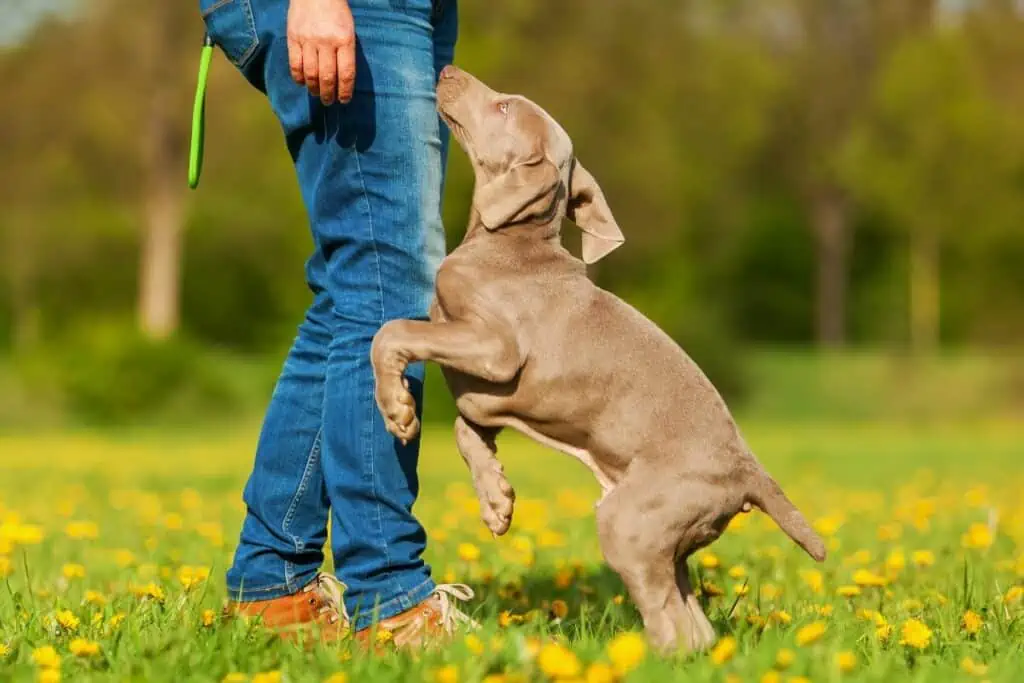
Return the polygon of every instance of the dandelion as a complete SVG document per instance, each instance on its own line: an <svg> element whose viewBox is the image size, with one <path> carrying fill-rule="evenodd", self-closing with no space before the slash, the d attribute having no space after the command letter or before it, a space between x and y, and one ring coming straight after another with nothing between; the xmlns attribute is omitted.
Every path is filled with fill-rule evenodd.
<svg viewBox="0 0 1024 683"><path fill-rule="evenodd" d="M246 683L248 680L248 678L245 674L237 672L231 672L224 676L221 683Z"/></svg>
<svg viewBox="0 0 1024 683"><path fill-rule="evenodd" d="M839 587L838 586L836 593L841 597L852 598L860 595L861 591L860 587L853 585L844 585Z"/></svg>
<svg viewBox="0 0 1024 683"><path fill-rule="evenodd" d="M465 636L464 641L468 649L475 655L482 655L485 651L485 645L478 635L474 634L469 634Z"/></svg>
<svg viewBox="0 0 1024 683"><path fill-rule="evenodd" d="M821 571L814 569L806 569L800 571L800 577L812 593L819 594L823 591L824 579Z"/></svg>
<svg viewBox="0 0 1024 683"><path fill-rule="evenodd" d="M775 662L775 667L780 670L784 670L790 667L795 660L796 656L794 652L787 648L782 648L777 652Z"/></svg>
<svg viewBox="0 0 1024 683"><path fill-rule="evenodd" d="M348 683L348 675L343 672L337 672L325 679L323 683Z"/></svg>
<svg viewBox="0 0 1024 683"><path fill-rule="evenodd" d="M871 562L872 558L872 553L866 549L859 549L847 559L848 562L857 565L865 565Z"/></svg>
<svg viewBox="0 0 1024 683"><path fill-rule="evenodd" d="M612 599L613 604L619 606L624 603L624 596L621 594L616 594Z"/></svg>
<svg viewBox="0 0 1024 683"><path fill-rule="evenodd" d="M99 530L98 525L90 521L72 521L67 524L65 528L65 534L69 537L76 540L96 540L99 536Z"/></svg>
<svg viewBox="0 0 1024 683"><path fill-rule="evenodd" d="M646 657L647 647L646 642L640 634L628 631L617 636L608 644L608 655L614 669L619 676L623 676L637 666Z"/></svg>
<svg viewBox="0 0 1024 683"><path fill-rule="evenodd" d="M100 592L93 590L88 590L84 592L83 601L84 603L96 606L104 606L107 602L106 597Z"/></svg>
<svg viewBox="0 0 1024 683"><path fill-rule="evenodd" d="M735 565L729 569L728 574L729 577L737 580L745 578L747 576L747 572L746 568L742 565Z"/></svg>
<svg viewBox="0 0 1024 683"><path fill-rule="evenodd" d="M126 549L120 549L115 551L114 558L115 563L122 569L135 565L136 561L134 554L130 551Z"/></svg>
<svg viewBox="0 0 1024 683"><path fill-rule="evenodd" d="M3 659L7 657L11 654L12 650L9 645L4 643L0 643L0 659Z"/></svg>
<svg viewBox="0 0 1024 683"><path fill-rule="evenodd" d="M564 590L571 586L575 578L575 574L570 568L561 568L556 573L554 579L555 587L560 590Z"/></svg>
<svg viewBox="0 0 1024 683"><path fill-rule="evenodd" d="M783 590L776 585L771 583L764 583L760 589L760 597L766 600L773 600L781 596Z"/></svg>
<svg viewBox="0 0 1024 683"><path fill-rule="evenodd" d="M9 558L0 554L0 578L7 578L13 574L13 565Z"/></svg>
<svg viewBox="0 0 1024 683"><path fill-rule="evenodd" d="M282 679L282 675L280 671L269 671L271 672L258 673L253 676L252 683L281 683Z"/></svg>
<svg viewBox="0 0 1024 683"><path fill-rule="evenodd" d="M731 660L734 656L738 648L736 639L731 636L726 636L717 642L710 653L710 658L713 663L720 666Z"/></svg>
<svg viewBox="0 0 1024 683"><path fill-rule="evenodd" d="M909 619L901 626L901 635L900 644L909 647L920 650L927 648L931 641L933 633L931 629L923 622L917 619Z"/></svg>
<svg viewBox="0 0 1024 683"><path fill-rule="evenodd" d="M992 531L988 525L980 523L973 523L961 537L961 544L964 548L971 549L985 549L992 545L994 539Z"/></svg>
<svg viewBox="0 0 1024 683"><path fill-rule="evenodd" d="M538 548L557 548L564 547L567 541L565 535L554 531L545 529L538 534L537 541Z"/></svg>
<svg viewBox="0 0 1024 683"><path fill-rule="evenodd" d="M458 669L453 665L447 665L434 670L434 679L436 683L458 683L459 677Z"/></svg>
<svg viewBox="0 0 1024 683"><path fill-rule="evenodd" d="M505 610L499 614L498 620L501 627L506 628L512 625L523 623L524 619L523 615L515 614L508 610Z"/></svg>
<svg viewBox="0 0 1024 683"><path fill-rule="evenodd" d="M784 625L789 625L792 621L792 617L786 610L774 610L769 615L769 620Z"/></svg>
<svg viewBox="0 0 1024 683"><path fill-rule="evenodd" d="M867 569L859 569L854 572L853 579L854 583L862 587L884 587L888 582L886 578Z"/></svg>
<svg viewBox="0 0 1024 683"><path fill-rule="evenodd" d="M585 683L614 683L616 678L615 674L610 666L601 662L595 662L587 668L585 676Z"/></svg>
<svg viewBox="0 0 1024 683"><path fill-rule="evenodd" d="M782 679L781 674L776 671L767 671L760 679L760 683L781 683Z"/></svg>
<svg viewBox="0 0 1024 683"><path fill-rule="evenodd" d="M477 546L471 543L463 542L458 545L457 550L458 557L465 562L475 562L481 557L481 551Z"/></svg>
<svg viewBox="0 0 1024 683"><path fill-rule="evenodd" d="M574 678L580 675L581 665L576 655L571 651L559 643L549 643L542 646L538 655L538 664L542 672L551 678Z"/></svg>
<svg viewBox="0 0 1024 683"><path fill-rule="evenodd" d="M836 669L842 673L851 673L856 667L857 663L857 659L854 653L850 651L841 651L835 655L834 662Z"/></svg>
<svg viewBox="0 0 1024 683"><path fill-rule="evenodd" d="M111 629L116 629L124 621L127 616L124 612L118 612L110 617L108 624Z"/></svg>
<svg viewBox="0 0 1024 683"><path fill-rule="evenodd" d="M77 630L80 625L80 620L69 610L61 610L55 613L55 619L58 625L63 629L70 632Z"/></svg>
<svg viewBox="0 0 1024 683"><path fill-rule="evenodd" d="M551 611L554 616L559 619L564 619L568 614L569 609L567 603L563 600L557 599L552 602Z"/></svg>
<svg viewBox="0 0 1024 683"><path fill-rule="evenodd" d="M979 614L971 610L964 611L961 621L961 628L970 635L977 635L981 630L983 626L983 619Z"/></svg>
<svg viewBox="0 0 1024 683"><path fill-rule="evenodd" d="M74 655L78 657L89 657L98 655L100 651L100 647L99 643L82 638L76 638L69 643L69 651Z"/></svg>
<svg viewBox="0 0 1024 683"><path fill-rule="evenodd" d="M897 549L890 552L885 561L885 567L890 576L895 576L902 572L906 565L906 558L904 553L901 549Z"/></svg>
<svg viewBox="0 0 1024 683"><path fill-rule="evenodd" d="M214 610L210 609L205 609L202 613L201 618L201 622L204 627L209 627L213 626L216 620L216 614Z"/></svg>
<svg viewBox="0 0 1024 683"><path fill-rule="evenodd" d="M917 568L925 568L932 567L935 563L935 554L930 550L916 550L911 555L911 561Z"/></svg>
<svg viewBox="0 0 1024 683"><path fill-rule="evenodd" d="M59 683L61 676L59 669L42 669L37 676L37 683Z"/></svg>
<svg viewBox="0 0 1024 683"><path fill-rule="evenodd" d="M141 586L135 586L130 590L138 599L151 599L162 603L166 597L162 588L155 583L151 582Z"/></svg>
<svg viewBox="0 0 1024 683"><path fill-rule="evenodd" d="M1016 585L1009 588L1003 597L1003 602L1006 604L1012 604L1020 601L1024 596L1024 588L1018 585Z"/></svg>
<svg viewBox="0 0 1024 683"><path fill-rule="evenodd" d="M803 647L814 643L821 639L826 630L826 626L824 622L818 621L802 627L797 631L796 638L796 642L799 646Z"/></svg>
<svg viewBox="0 0 1024 683"><path fill-rule="evenodd" d="M972 658L966 657L961 661L960 666L961 670L969 675L981 677L988 673L988 666L982 663L975 662Z"/></svg>
<svg viewBox="0 0 1024 683"><path fill-rule="evenodd" d="M209 568L205 567L195 567L186 565L179 568L177 575L179 581L185 589L189 589L199 584L208 579L210 572Z"/></svg>
<svg viewBox="0 0 1024 683"><path fill-rule="evenodd" d="M733 586L733 593L739 597L745 596L749 593L750 589L749 584L745 583L735 583Z"/></svg>
<svg viewBox="0 0 1024 683"><path fill-rule="evenodd" d="M825 537L829 537L834 536L842 525L842 519L837 516L829 516L816 519L813 525L815 530L821 535Z"/></svg>
<svg viewBox="0 0 1024 683"><path fill-rule="evenodd" d="M62 566L62 575L69 580L85 578L86 574L86 570L84 566L80 564L69 563Z"/></svg>
<svg viewBox="0 0 1024 683"><path fill-rule="evenodd" d="M703 593L711 597L717 597L725 594L724 590L716 584L710 581L703 581L701 585Z"/></svg>
<svg viewBox="0 0 1024 683"><path fill-rule="evenodd" d="M719 568L721 564L719 558L714 554L710 552L704 552L700 558L700 564L703 568L711 570Z"/></svg>
<svg viewBox="0 0 1024 683"><path fill-rule="evenodd" d="M384 645L392 641L394 636L393 632L387 629L381 628L376 631L375 637L377 644Z"/></svg>
<svg viewBox="0 0 1024 683"><path fill-rule="evenodd" d="M52 646L43 646L33 650L32 655L32 660L36 666L46 669L52 669L59 668L60 664L60 657L56 651Z"/></svg>

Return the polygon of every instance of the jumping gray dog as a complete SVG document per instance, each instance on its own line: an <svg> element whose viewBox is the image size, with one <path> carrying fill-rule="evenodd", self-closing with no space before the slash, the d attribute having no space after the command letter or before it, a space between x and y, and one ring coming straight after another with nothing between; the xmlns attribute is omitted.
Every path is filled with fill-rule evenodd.
<svg viewBox="0 0 1024 683"><path fill-rule="evenodd" d="M824 544L745 444L722 398L699 368L672 339L633 307L591 283L581 262L561 246L559 232L564 217L583 230L582 261L593 264L625 241L595 180L575 158L570 137L544 110L524 97L498 93L461 69L446 67L437 86L438 111L473 164L476 185L466 238L441 264L429 321L397 320L384 325L374 339L372 353L378 406L389 431L405 443L420 429L404 372L410 362L432 361L441 365L460 414L455 424L457 446L470 469L485 524L496 534L505 534L511 522L515 495L496 457L495 438L507 426L583 461L604 489L596 511L599 540L607 563L620 575L642 617L650 642L661 651L705 649L715 642L715 632L692 592L686 558L718 538L734 515L756 506L819 562L825 558Z"/></svg>

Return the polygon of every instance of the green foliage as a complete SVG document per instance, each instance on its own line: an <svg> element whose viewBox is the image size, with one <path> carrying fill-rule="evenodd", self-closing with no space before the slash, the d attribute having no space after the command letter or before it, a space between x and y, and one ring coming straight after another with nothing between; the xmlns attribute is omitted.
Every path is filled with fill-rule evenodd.
<svg viewBox="0 0 1024 683"><path fill-rule="evenodd" d="M181 338L159 341L146 338L132 324L117 321L92 323L73 331L52 347L21 360L22 378L38 387L45 387L77 418L92 424L124 424L142 420L186 418L195 419L211 415L224 416L237 408L240 400L218 364L197 345Z"/></svg>

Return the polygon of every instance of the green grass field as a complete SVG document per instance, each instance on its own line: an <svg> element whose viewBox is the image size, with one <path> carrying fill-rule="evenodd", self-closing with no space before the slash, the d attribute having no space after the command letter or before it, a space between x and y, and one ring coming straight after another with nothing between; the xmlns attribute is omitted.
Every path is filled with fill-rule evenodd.
<svg viewBox="0 0 1024 683"><path fill-rule="evenodd" d="M466 472L447 429L431 428L425 436L419 513L431 535L428 556L438 580L469 582L478 592L468 609L486 624L483 632L435 653L372 657L344 647L301 651L252 628L215 619L224 598L222 578L241 520L240 490L250 461L257 425L198 433L139 431L112 436L62 433L0 436L0 651L0 680L261 681L459 681L567 680L734 681L1020 681L1024 671L1024 423L1007 421L920 427L872 422L856 425L743 420L744 433L763 461L829 541L832 553L824 565L815 565L760 513L740 516L724 537L691 563L703 584L702 598L723 639L713 653L668 661L652 656L631 633L642 629L617 577L602 567L591 510L598 490L582 465L516 437L503 437L501 456L519 496L513 529L495 541L479 521Z"/></svg>

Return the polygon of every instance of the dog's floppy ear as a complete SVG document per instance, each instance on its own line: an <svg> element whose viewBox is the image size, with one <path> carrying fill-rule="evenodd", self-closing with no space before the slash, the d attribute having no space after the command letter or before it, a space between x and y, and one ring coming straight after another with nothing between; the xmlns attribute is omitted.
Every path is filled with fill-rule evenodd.
<svg viewBox="0 0 1024 683"><path fill-rule="evenodd" d="M569 195L567 215L583 232L582 241L582 255L585 263L591 264L599 260L621 245L626 239L618 226L603 194L595 179L578 161L574 160L569 183Z"/></svg>
<svg viewBox="0 0 1024 683"><path fill-rule="evenodd" d="M557 198L556 190L560 181L558 168L544 157L539 157L535 160L514 166L476 189L474 199L474 204L485 227L489 230L494 230L508 224L521 222L536 216L542 216L550 212Z"/></svg>

